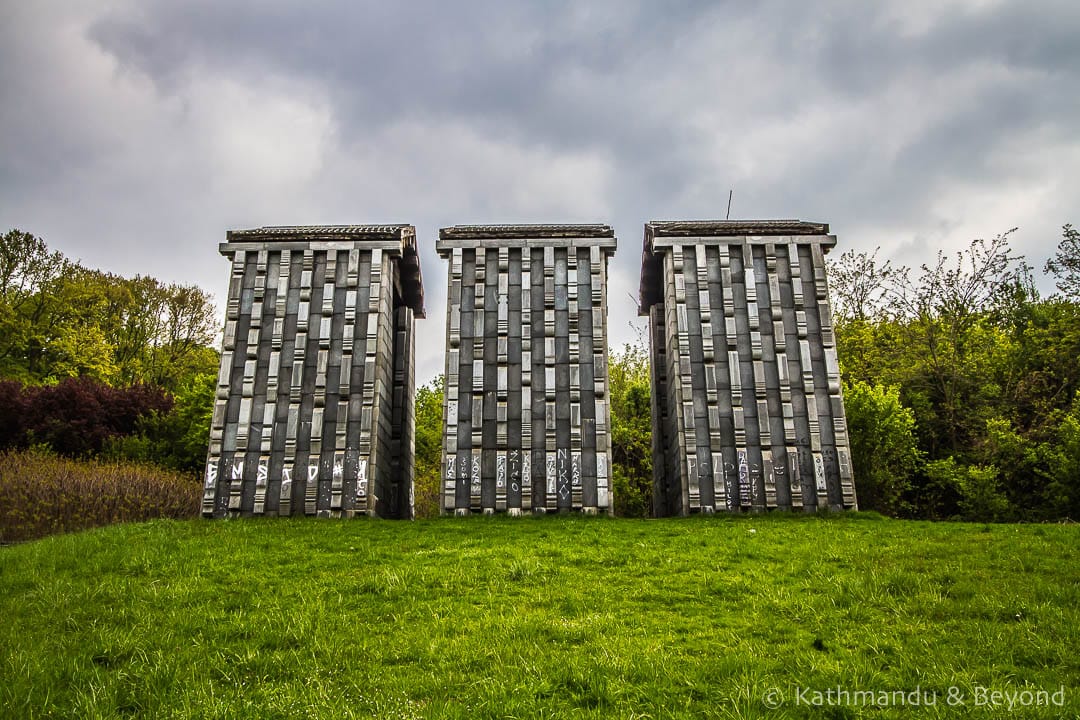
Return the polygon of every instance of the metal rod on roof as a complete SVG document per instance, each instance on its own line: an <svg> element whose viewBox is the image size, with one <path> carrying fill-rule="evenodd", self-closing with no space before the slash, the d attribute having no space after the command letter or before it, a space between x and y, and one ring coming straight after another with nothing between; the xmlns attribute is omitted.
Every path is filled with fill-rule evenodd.
<svg viewBox="0 0 1080 720"><path fill-rule="evenodd" d="M730 213L733 193L733 189L729 189L729 197L727 209L726 219L730 219Z"/></svg>

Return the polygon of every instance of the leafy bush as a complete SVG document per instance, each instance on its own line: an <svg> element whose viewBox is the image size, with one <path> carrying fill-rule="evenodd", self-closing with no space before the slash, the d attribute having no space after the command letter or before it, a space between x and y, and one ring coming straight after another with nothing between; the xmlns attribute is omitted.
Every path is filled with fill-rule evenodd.
<svg viewBox="0 0 1080 720"><path fill-rule="evenodd" d="M1057 441L1050 452L1050 480L1045 490L1047 506L1052 509L1054 516L1076 520L1080 520L1080 392L1074 399L1072 408L1062 421L1057 430Z"/></svg>
<svg viewBox="0 0 1080 720"><path fill-rule="evenodd" d="M631 344L627 344L619 351L612 353L609 361L612 465L612 490L616 515L624 517L648 517L652 506L652 462L649 357L643 341Z"/></svg>
<svg viewBox="0 0 1080 720"><path fill-rule="evenodd" d="M641 518L650 516L652 505L652 492L651 483L646 483L642 476L630 474L624 465L617 463L613 465L612 490L614 498L616 515L620 517L634 517Z"/></svg>
<svg viewBox="0 0 1080 720"><path fill-rule="evenodd" d="M0 380L0 448L5 448L19 446L25 443L24 423L25 405L21 382L9 380Z"/></svg>
<svg viewBox="0 0 1080 720"><path fill-rule="evenodd" d="M165 413L154 411L139 417L136 423L136 434L113 437L106 441L102 455L109 459L154 463L177 470L198 472L204 467L207 457L209 436L216 389L216 374L200 373L190 378L177 389L172 409Z"/></svg>
<svg viewBox="0 0 1080 720"><path fill-rule="evenodd" d="M984 521L993 522L1011 519L1015 512L1001 486L999 469L992 465L962 465L951 456L945 459L928 462L925 467L926 480L921 489L920 505L923 515L936 519L951 517L972 521Z"/></svg>
<svg viewBox="0 0 1080 720"><path fill-rule="evenodd" d="M141 521L156 518L192 518L198 515L201 502L200 485L179 473L145 465L67 459L38 451L8 451L0 455L0 543L32 539L55 533L74 531L118 522Z"/></svg>
<svg viewBox="0 0 1080 720"><path fill-rule="evenodd" d="M858 501L861 508L893 515L903 514L908 508L905 496L911 487L911 480L920 460L915 433L915 416L911 409L904 407L900 400L898 387L873 386L858 379L844 385L844 403L848 426Z"/></svg>
<svg viewBox="0 0 1080 720"><path fill-rule="evenodd" d="M108 438L135 433L139 419L154 412L163 413L171 409L173 400L160 388L147 385L134 385L123 388L114 388L87 377L67 379L55 385L20 388L17 399L4 404L0 413L0 427L7 436L7 446L43 445L64 456L79 457L95 454L101 450ZM13 388L5 387L1 392L14 396Z"/></svg>
<svg viewBox="0 0 1080 720"><path fill-rule="evenodd" d="M417 389L415 401L415 453L414 506L416 518L436 517L440 511L440 494L443 428L444 381L442 374L429 383Z"/></svg>
<svg viewBox="0 0 1080 720"><path fill-rule="evenodd" d="M919 516L930 519L943 519L959 517L960 486L964 468L958 464L953 456L942 459L930 461L925 464L923 471L924 478L919 482L915 492Z"/></svg>
<svg viewBox="0 0 1080 720"><path fill-rule="evenodd" d="M965 519L980 521L1001 521L1007 519L1010 513L1010 503L1000 488L998 468L992 466L971 465L959 476L961 497L959 505Z"/></svg>

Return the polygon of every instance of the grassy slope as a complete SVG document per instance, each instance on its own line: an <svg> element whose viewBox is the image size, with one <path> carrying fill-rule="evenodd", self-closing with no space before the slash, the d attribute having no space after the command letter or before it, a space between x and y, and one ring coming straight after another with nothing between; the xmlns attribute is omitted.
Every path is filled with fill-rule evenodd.
<svg viewBox="0 0 1080 720"><path fill-rule="evenodd" d="M829 711L792 705L794 687L937 691L940 701L924 717L951 716L944 699L948 686L1057 689L1064 684L1067 706L1009 717L1080 715L1080 527L936 524L862 518L807 519L772 517L637 521L573 518L436 520L427 522L327 521L156 522L103 529L0 549L0 706L7 716L148 717L673 717L902 717L903 712L833 708ZM786 696L780 711L767 711L761 697L774 686Z"/></svg>

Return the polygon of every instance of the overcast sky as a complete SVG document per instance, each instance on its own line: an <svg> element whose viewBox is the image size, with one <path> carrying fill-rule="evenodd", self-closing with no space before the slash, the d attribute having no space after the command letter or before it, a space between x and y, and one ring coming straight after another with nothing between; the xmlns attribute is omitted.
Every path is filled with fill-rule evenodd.
<svg viewBox="0 0 1080 720"><path fill-rule="evenodd" d="M216 250L227 230L265 225L408 222L418 227L429 319L418 323L417 380L423 383L442 371L447 267L432 250L439 226L464 223L601 222L613 225L619 240L608 294L612 347L632 338L643 223L650 219L722 219L733 188L732 218L796 218L830 223L841 250L882 248L882 255L911 266L1019 225L1013 246L1039 268L1055 249L1064 222L1080 223L1080 3L1035 1L761 2L314 2L124 1L91 3L36 1L0 3L0 232L17 226L93 268L201 285L222 301L229 269Z"/></svg>

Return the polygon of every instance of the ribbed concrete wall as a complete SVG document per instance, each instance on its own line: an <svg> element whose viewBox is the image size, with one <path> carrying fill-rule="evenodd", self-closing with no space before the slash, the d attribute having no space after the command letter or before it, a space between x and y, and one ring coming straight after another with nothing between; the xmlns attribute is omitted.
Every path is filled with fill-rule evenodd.
<svg viewBox="0 0 1080 720"><path fill-rule="evenodd" d="M639 309L650 317L654 474L654 514L658 516L745 509L856 508L856 502L823 255L836 243L827 225L794 221L692 221L648 223L645 227Z"/></svg>
<svg viewBox="0 0 1080 720"><path fill-rule="evenodd" d="M219 250L232 262L221 362L205 479L203 515L292 515L412 517L413 468L413 318L423 316L423 288L412 225L265 228L230 232Z"/></svg>
<svg viewBox="0 0 1080 720"><path fill-rule="evenodd" d="M437 250L449 262L445 421L442 498L443 513L558 511L610 512L612 507L607 364L606 299L607 262L617 243L610 227L599 225L458 226L441 230Z"/></svg>

